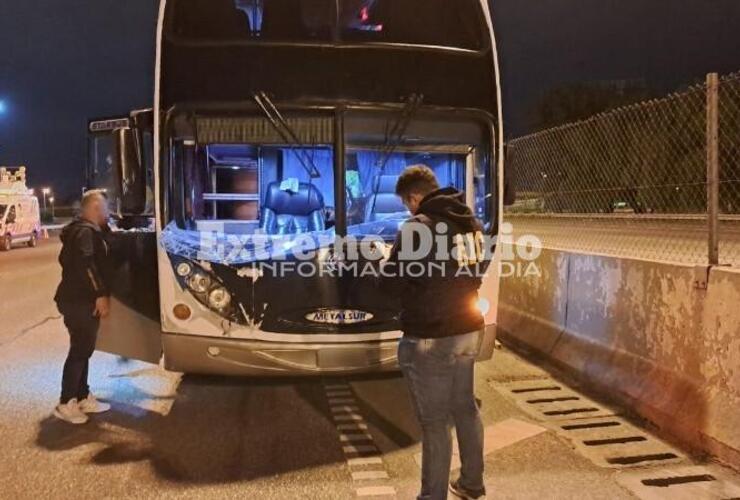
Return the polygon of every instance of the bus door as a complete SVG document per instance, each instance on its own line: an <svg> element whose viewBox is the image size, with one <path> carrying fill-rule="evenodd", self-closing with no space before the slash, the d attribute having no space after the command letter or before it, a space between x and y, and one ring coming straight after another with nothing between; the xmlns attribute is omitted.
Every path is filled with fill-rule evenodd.
<svg viewBox="0 0 740 500"><path fill-rule="evenodd" d="M113 130L110 138L102 141L112 146L110 154L93 156L105 166L92 164L93 171L107 171L112 173L108 182L114 192L118 194L116 228L105 236L115 265L111 279L111 315L102 321L96 348L102 351L158 364L162 352L156 233L154 229L153 218L149 214L148 163L146 154L141 150L143 146L137 134L130 127ZM125 160L125 165L117 164L121 159ZM113 157L113 165L107 164Z"/></svg>

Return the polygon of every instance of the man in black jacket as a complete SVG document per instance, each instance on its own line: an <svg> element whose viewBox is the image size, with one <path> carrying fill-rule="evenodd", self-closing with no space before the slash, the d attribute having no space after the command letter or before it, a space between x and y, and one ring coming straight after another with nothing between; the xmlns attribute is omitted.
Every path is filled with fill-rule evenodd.
<svg viewBox="0 0 740 500"><path fill-rule="evenodd" d="M108 285L109 249L104 237L104 232L108 227L107 199L101 191L88 191L83 197L81 205L81 216L65 227L61 234L62 248L59 258L62 269L62 279L54 297L70 336L70 348L63 370L61 399L54 411L56 417L73 424L83 424L88 421L87 413L100 413L110 409L110 405L98 401L91 393L87 384L89 360L95 349L100 319L109 315L109 289Z"/></svg>
<svg viewBox="0 0 740 500"><path fill-rule="evenodd" d="M483 480L483 428L474 394L474 364L484 323L483 317L476 306L482 273L485 268L482 227L464 201L464 195L453 188L440 189L433 171L426 166L418 165L406 169L397 182L396 193L413 215L402 227L384 269L384 276L390 267L396 276L389 285L401 296L401 321L404 334L399 346L399 362L408 386L422 430L422 486L418 500L442 500L447 498L451 453L450 422L455 424L462 464L460 479L449 484L449 489L460 498L475 499L485 496Z"/></svg>

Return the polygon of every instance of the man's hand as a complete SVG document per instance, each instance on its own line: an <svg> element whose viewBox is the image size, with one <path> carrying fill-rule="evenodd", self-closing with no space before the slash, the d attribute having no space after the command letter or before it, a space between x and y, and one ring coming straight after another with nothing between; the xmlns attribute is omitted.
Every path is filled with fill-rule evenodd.
<svg viewBox="0 0 740 500"><path fill-rule="evenodd" d="M94 316L101 318L108 318L110 311L110 301L108 297L100 297L96 299L95 306Z"/></svg>

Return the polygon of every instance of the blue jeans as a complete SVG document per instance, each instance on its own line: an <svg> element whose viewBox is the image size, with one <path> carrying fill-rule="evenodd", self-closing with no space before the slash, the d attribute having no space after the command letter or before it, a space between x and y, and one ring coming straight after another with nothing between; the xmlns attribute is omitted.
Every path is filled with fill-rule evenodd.
<svg viewBox="0 0 740 500"><path fill-rule="evenodd" d="M478 348L479 332L438 339L426 339L404 336L399 345L399 363L408 385L418 419L422 429L422 487L418 500L445 500L447 496L452 451L450 431L451 421L455 424L462 463L460 485L469 490L483 489L483 427L474 395L474 363Z"/></svg>

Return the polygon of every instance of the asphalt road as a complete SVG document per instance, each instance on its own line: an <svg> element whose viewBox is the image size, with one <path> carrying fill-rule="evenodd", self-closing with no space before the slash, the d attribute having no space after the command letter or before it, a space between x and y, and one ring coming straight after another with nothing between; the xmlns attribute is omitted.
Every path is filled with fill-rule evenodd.
<svg viewBox="0 0 740 500"><path fill-rule="evenodd" d="M377 498L414 499L420 474L418 459L420 434L403 381L399 376L280 380L198 377L166 372L157 367L96 352L91 368L91 385L98 396L113 403L113 411L95 417L85 426L70 426L50 416L58 394L61 368L67 346L66 333L51 300L59 274L55 260L60 245L46 241L37 249L19 249L0 254L0 497L10 499L129 498L348 499L378 493ZM614 469L596 466L548 423L533 418L495 385L504 382L549 380L550 374L505 350L499 350L492 361L477 366L477 395L482 399L484 423L496 436L487 442L486 476L490 499L619 499L636 498L628 489L617 482L621 473ZM353 456L352 432L342 430L342 419L336 420L338 399L349 393L371 438L363 446L377 447L379 454L373 461L348 461ZM715 474L727 473L712 465ZM380 495L395 490L395 495Z"/></svg>

